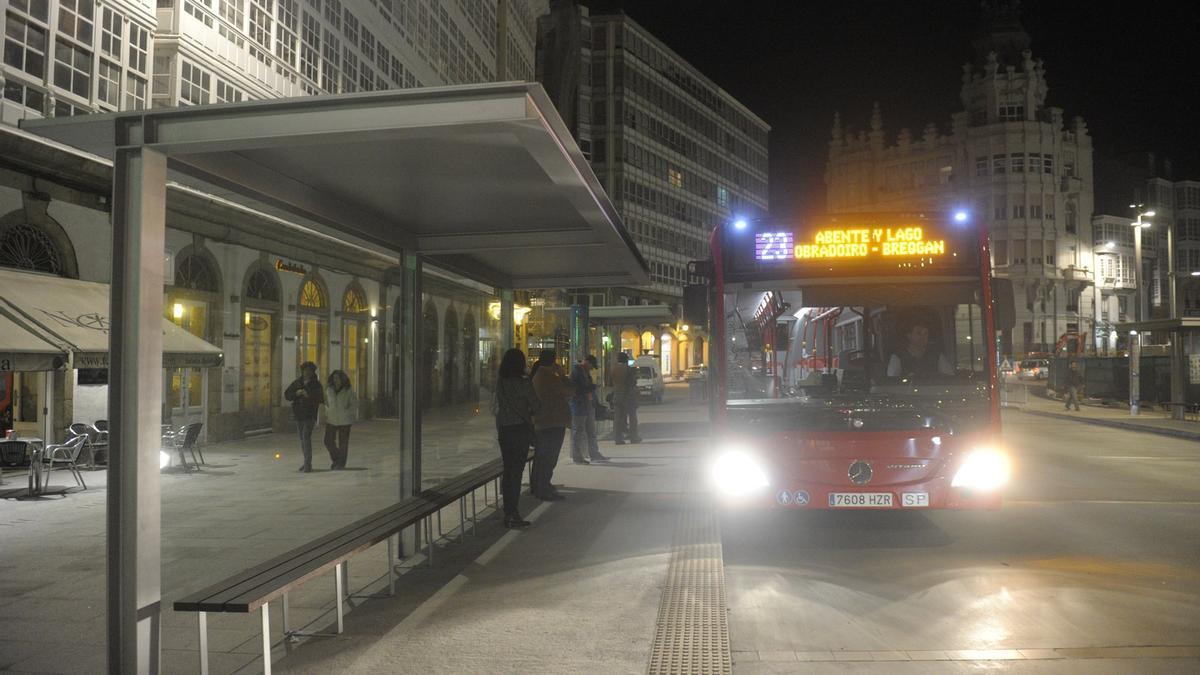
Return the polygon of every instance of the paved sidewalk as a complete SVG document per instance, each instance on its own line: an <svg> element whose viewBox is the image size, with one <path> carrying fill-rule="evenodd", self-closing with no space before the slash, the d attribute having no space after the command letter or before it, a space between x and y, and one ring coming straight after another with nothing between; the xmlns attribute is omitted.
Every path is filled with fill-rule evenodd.
<svg viewBox="0 0 1200 675"><path fill-rule="evenodd" d="M1118 407L1104 406L1095 403L1083 402L1080 411L1067 411L1062 400L1049 398L1043 393L1038 393L1031 387L1024 402L1012 404L1011 408L1030 414L1063 419L1090 424L1196 440L1200 440L1200 422L1171 419L1169 415L1150 405L1144 406L1137 417L1131 416L1127 406Z"/></svg>
<svg viewBox="0 0 1200 675"><path fill-rule="evenodd" d="M379 601L348 617L346 633L337 638L310 641L276 664L281 671L318 674L433 673L646 673L672 545L684 493L695 473L696 442L708 432L703 409L670 402L663 406L644 406L640 409L642 444L618 446L602 441L601 450L612 462L580 467L565 461L556 472L555 482L564 484L565 501L543 504L532 511L533 526L523 531L509 531L479 557L463 562L455 577L415 607L401 599Z"/></svg>

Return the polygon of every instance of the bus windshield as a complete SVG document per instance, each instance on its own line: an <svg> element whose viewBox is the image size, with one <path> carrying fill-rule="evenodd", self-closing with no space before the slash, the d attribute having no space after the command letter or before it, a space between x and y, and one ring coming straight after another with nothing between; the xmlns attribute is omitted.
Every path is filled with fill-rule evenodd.
<svg viewBox="0 0 1200 675"><path fill-rule="evenodd" d="M730 408L763 406L813 409L854 407L896 411L901 419L920 419L921 411L986 413L988 399L987 344L979 281L966 277L957 280L913 281L867 284L855 282L790 282L785 289L768 283L743 285L724 294L725 360L725 391Z"/></svg>

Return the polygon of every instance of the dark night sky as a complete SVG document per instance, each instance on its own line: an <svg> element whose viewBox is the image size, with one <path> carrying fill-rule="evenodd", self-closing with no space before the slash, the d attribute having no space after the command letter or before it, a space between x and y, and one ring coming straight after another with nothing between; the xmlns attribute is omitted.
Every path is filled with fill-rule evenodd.
<svg viewBox="0 0 1200 675"><path fill-rule="evenodd" d="M841 111L843 126L867 127L873 101L881 103L889 145L901 127L908 127L917 139L930 121L947 133L951 114L963 108L959 100L961 64L975 59L971 44L979 29L979 2L934 0L908 2L844 0L838 2L698 0L582 0L595 15L621 9L771 125L770 174L772 213L784 217L824 207L823 172L834 111ZM1034 58L1044 60L1049 88L1047 105L1063 108L1066 121L1081 115L1087 122L1098 156L1150 151L1173 159L1176 179L1200 179L1200 115L1185 99L1200 95L1200 46L1193 40L1200 25L1200 5L1188 2L1106 2L1074 0L1028 0L1021 5L1021 21L1031 37Z"/></svg>

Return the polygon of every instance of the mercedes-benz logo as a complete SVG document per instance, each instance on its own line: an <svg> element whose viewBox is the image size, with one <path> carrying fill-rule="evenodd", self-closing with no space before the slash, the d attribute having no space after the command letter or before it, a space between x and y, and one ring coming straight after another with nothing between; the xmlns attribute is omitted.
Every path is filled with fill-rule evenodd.
<svg viewBox="0 0 1200 675"><path fill-rule="evenodd" d="M861 460L856 460L850 466L848 470L848 476L852 482L858 485L863 485L868 483L873 476L873 470L868 462Z"/></svg>

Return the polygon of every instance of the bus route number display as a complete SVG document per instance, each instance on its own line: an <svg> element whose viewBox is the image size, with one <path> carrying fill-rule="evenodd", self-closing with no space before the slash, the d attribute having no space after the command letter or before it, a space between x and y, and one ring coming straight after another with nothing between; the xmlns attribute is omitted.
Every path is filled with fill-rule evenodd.
<svg viewBox="0 0 1200 675"><path fill-rule="evenodd" d="M767 232L755 234L755 260L762 262L788 260L819 262L849 259L937 258L947 254L947 241L943 238L929 238L925 229L919 226L875 227L822 229L816 232L811 240L806 242L796 242L792 232Z"/></svg>

